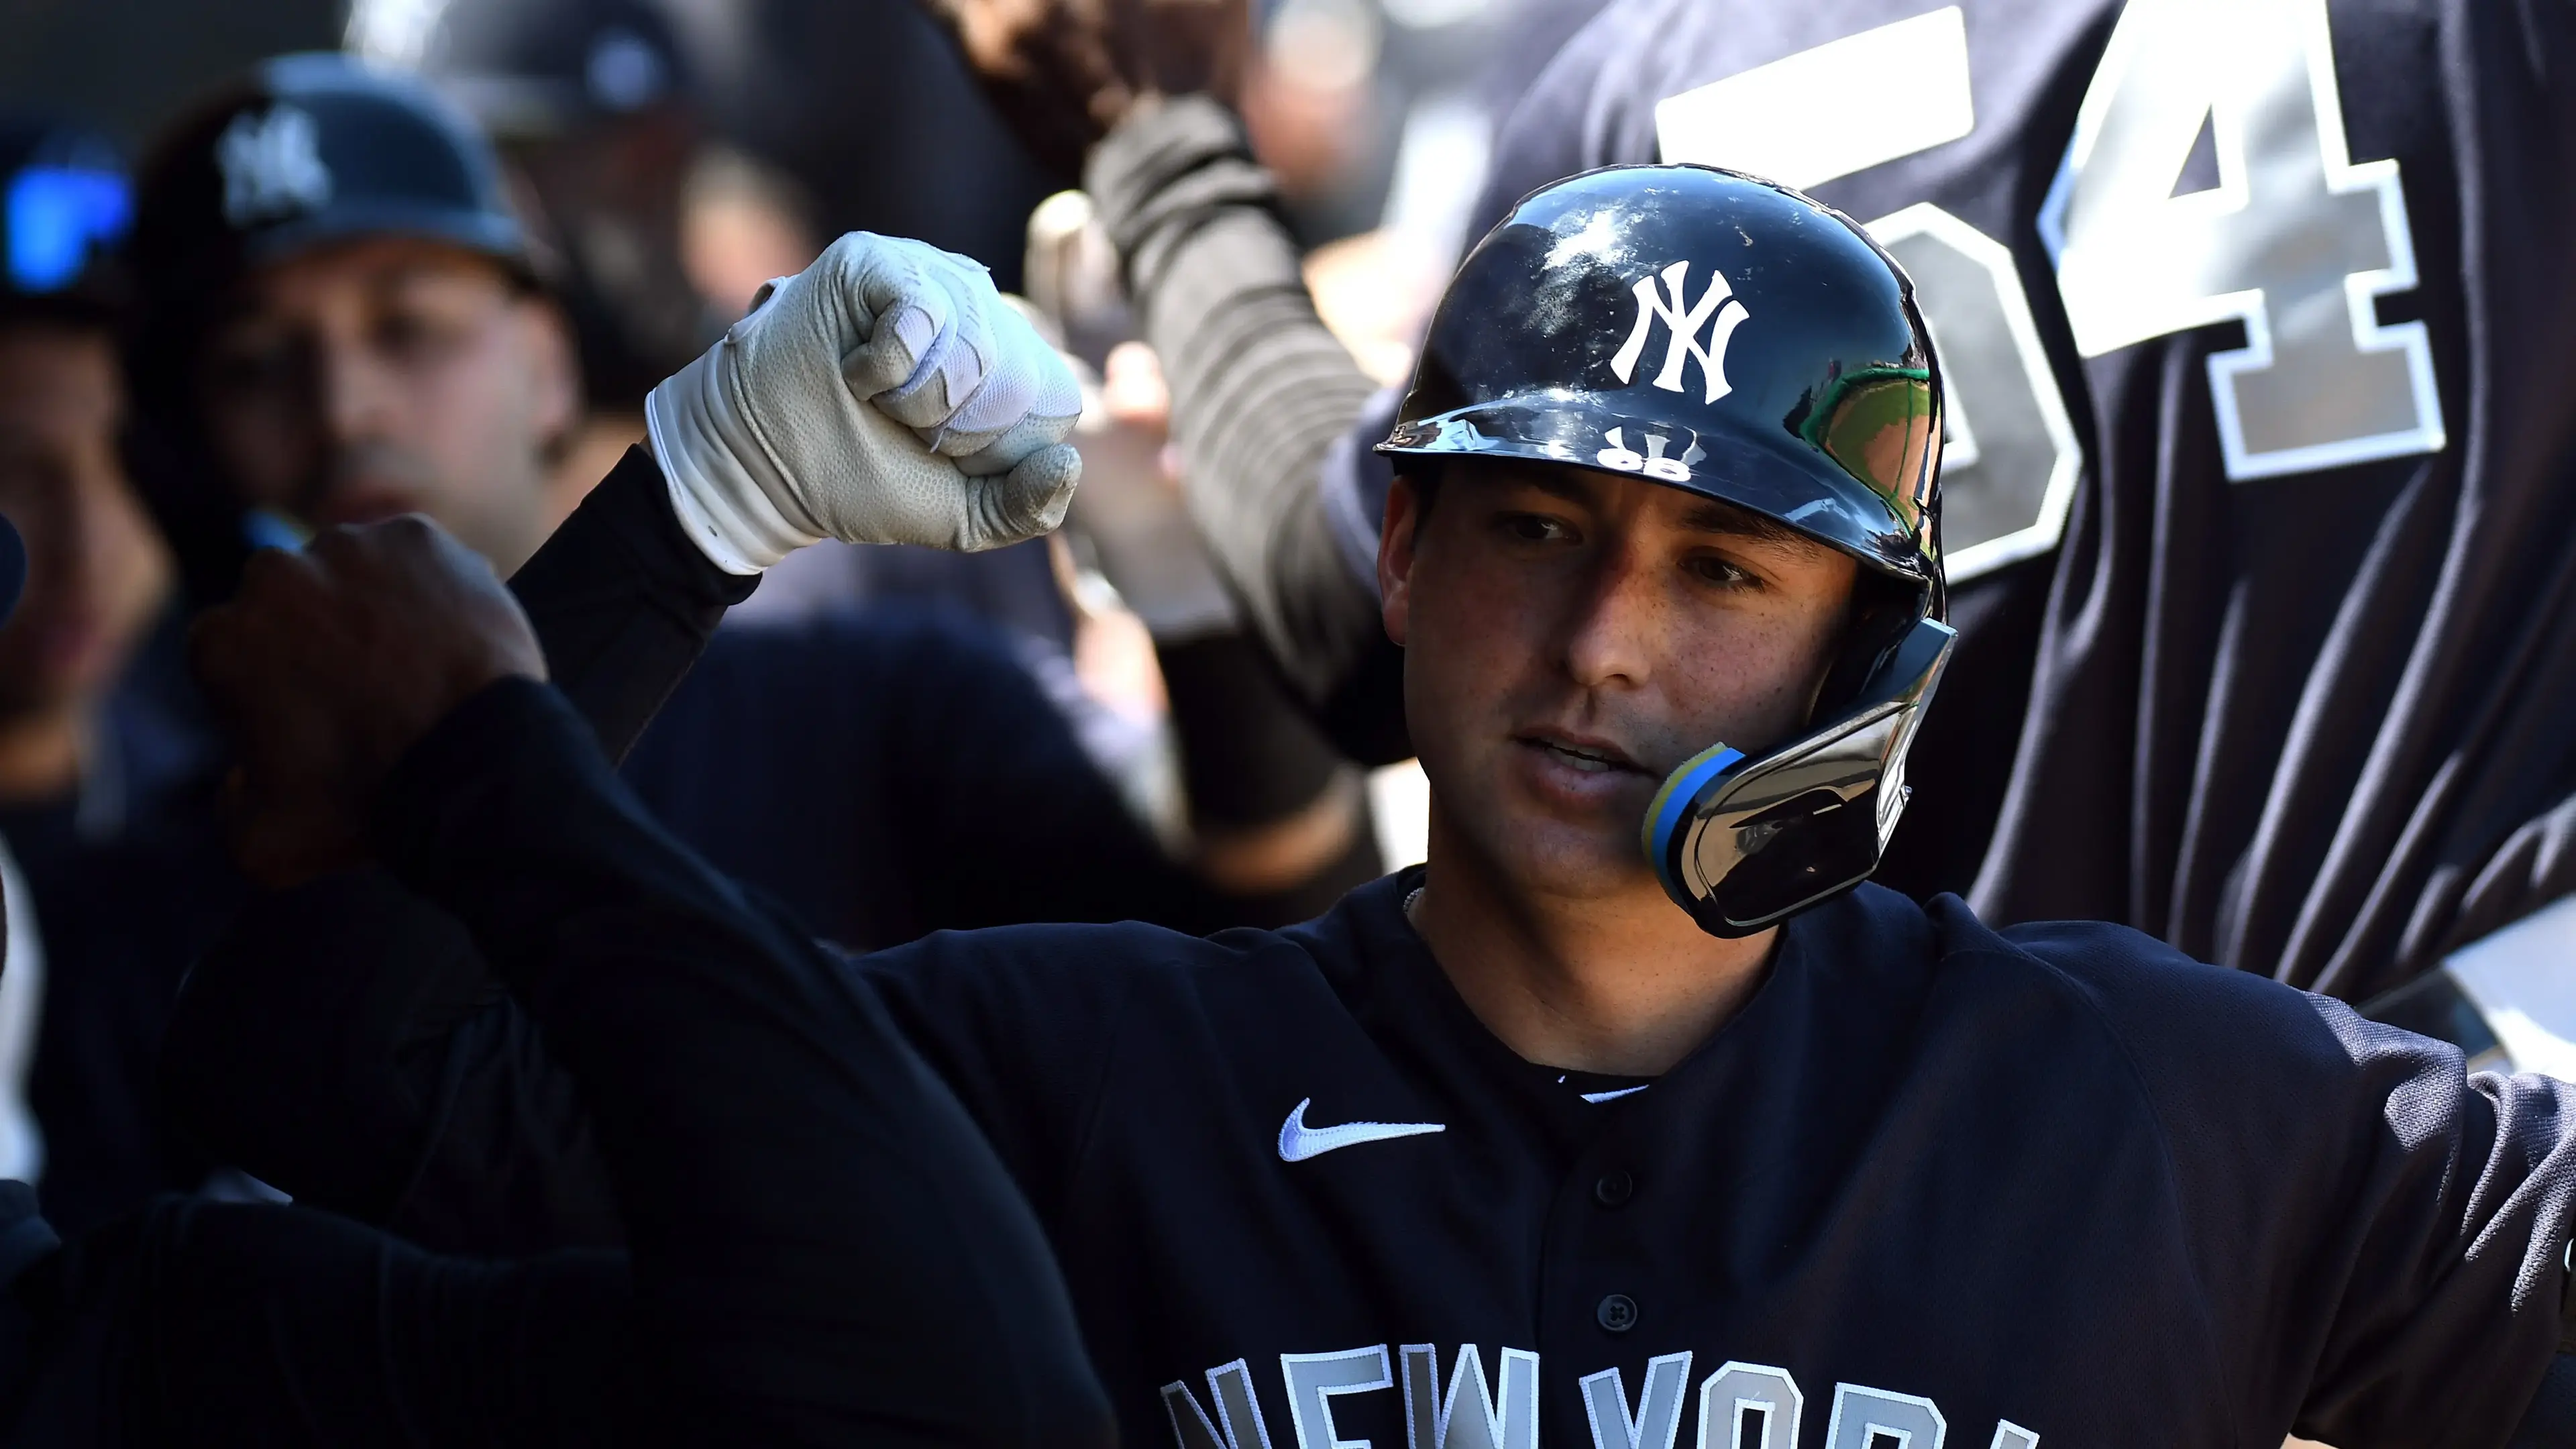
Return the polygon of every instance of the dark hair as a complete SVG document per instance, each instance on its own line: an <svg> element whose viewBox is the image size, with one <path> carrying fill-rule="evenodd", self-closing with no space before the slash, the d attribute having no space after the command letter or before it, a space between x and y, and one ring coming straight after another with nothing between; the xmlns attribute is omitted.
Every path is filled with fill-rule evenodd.
<svg viewBox="0 0 2576 1449"><path fill-rule="evenodd" d="M1442 468L1439 460L1426 457L1405 458L1396 476L1405 480L1411 487L1416 497L1415 525L1417 529L1432 509L1440 490Z"/></svg>

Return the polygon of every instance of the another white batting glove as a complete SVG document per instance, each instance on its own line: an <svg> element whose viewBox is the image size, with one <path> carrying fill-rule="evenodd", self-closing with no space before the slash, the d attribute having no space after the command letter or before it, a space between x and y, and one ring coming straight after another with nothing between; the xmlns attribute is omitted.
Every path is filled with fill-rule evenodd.
<svg viewBox="0 0 2576 1449"><path fill-rule="evenodd" d="M653 390L646 404L651 441L683 526L707 557L731 573L756 574L798 548L830 537L856 543L913 543L965 552L993 548L1047 533L1062 520L1079 476L1079 455L1063 441L1082 411L1077 380L1024 318L1004 303L982 266L919 242L852 232L801 273L766 285L747 316L708 352Z"/></svg>

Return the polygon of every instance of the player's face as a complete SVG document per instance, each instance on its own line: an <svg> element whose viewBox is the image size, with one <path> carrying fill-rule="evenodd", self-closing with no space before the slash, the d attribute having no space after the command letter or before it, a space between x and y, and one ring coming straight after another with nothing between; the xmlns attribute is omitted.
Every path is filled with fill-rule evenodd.
<svg viewBox="0 0 2576 1449"><path fill-rule="evenodd" d="M106 329L28 322L0 329L0 513L16 524L27 546L28 571L24 595L0 636L0 716L80 707L105 693L166 596L171 574L169 558L125 474L118 444L125 400L113 346Z"/></svg>
<svg viewBox="0 0 2576 1449"><path fill-rule="evenodd" d="M569 344L556 314L485 258L440 243L378 237L324 249L279 263L253 276L231 318L215 330L203 355L199 394L208 437L247 502L318 524L361 522L413 511L425 512L508 574L537 548L550 528L545 454L576 420L577 400Z"/></svg>
<svg viewBox="0 0 2576 1449"><path fill-rule="evenodd" d="M1755 516L1667 486L1568 467L1480 459L1449 466L1430 510L1402 479L1391 497L1379 564L1387 629L1406 650L1405 697L1412 737L1433 790L1435 862L1442 843L1477 854L1520 891L1587 898L1658 889L1637 840L1645 810L1664 777L1690 757L1720 740L1751 752L1782 741L1806 723L1847 615L1858 568L1847 556Z"/></svg>

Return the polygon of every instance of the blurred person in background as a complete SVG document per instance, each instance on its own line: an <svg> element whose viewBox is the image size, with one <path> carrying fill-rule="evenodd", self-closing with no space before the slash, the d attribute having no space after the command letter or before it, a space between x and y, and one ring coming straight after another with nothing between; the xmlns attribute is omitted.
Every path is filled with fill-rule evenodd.
<svg viewBox="0 0 2576 1449"><path fill-rule="evenodd" d="M461 107L493 138L536 256L578 339L588 419L555 465L555 507L567 511L642 433L644 392L705 348L769 279L802 270L834 232L853 229L931 238L1015 277L1019 255L1001 240L1036 196L1031 172L932 26L906 3L672 8L643 0L363 0L350 11L347 48L372 63L417 73ZM1128 616L1100 596L1069 597L1043 543L973 555L825 543L784 559L727 619L736 627L807 623L834 611L888 601L955 609L994 624L1100 766L1135 798L1167 796L1168 752L1160 679L1137 680ZM938 130L897 147L847 144L848 134L873 134L912 105L944 118ZM880 67L889 53L915 57L898 82L855 89L838 83L842 58L861 54ZM910 184L930 169L945 173L937 186Z"/></svg>
<svg viewBox="0 0 2576 1449"><path fill-rule="evenodd" d="M286 56L192 112L160 145L144 171L133 255L152 308L146 399L200 465L198 510L275 531L425 511L505 572L518 570L548 537L548 462L581 415L574 348L501 195L491 153L466 122L418 83L339 55ZM1358 798L1319 739L1246 728L1227 684L1205 710L1177 690L1178 733L1221 767L1198 807L1225 848L1202 857L1217 879L1172 863L997 634L951 613L881 606L792 629L727 632L627 764L629 780L664 819L723 866L778 893L824 936L854 948L892 944L934 929L1026 919L1299 915L1372 867ZM640 451L619 472L648 528L668 515ZM1027 849L1050 862L1044 871L998 874L977 861ZM750 594L754 577L731 579L729 602ZM1238 675L1259 666L1249 646L1237 647ZM1007 814L1015 836L995 839L988 822ZM1260 846L1279 837L1301 842L1283 855ZM1264 716L1294 721L1270 694Z"/></svg>
<svg viewBox="0 0 2576 1449"><path fill-rule="evenodd" d="M184 673L172 562L127 473L127 397L116 348L127 299L108 249L128 225L129 196L119 157L102 137L56 119L20 118L0 128L0 175L6 175L7 276L0 284L0 512L16 521L28 554L25 593L0 637L0 829L28 882L12 937L25 978L0 984L0 1082L23 1075L33 1122L5 1111L6 1176L40 1183L45 1211L65 1230L79 1230L158 1191L197 1188L210 1166L166 1133L151 1106L151 1069L182 973L239 896L208 812L220 756ZM32 997L47 959L31 1073L8 1004Z"/></svg>
<svg viewBox="0 0 2576 1449"><path fill-rule="evenodd" d="M1767 13L1669 0L1611 0L1537 73L1500 132L1479 215L1550 179L1608 163L1691 159L1781 177L1864 219L1922 281L1931 324L1962 378L1947 462L1959 651L1884 878L1917 894L1968 889L1996 920L2091 916L2133 923L2194 954L2366 1002L2440 971L2445 956L2567 895L2576 759L2555 725L2576 675L2556 596L2576 584L2576 558L2547 523L2576 456L2540 381L2576 306L2576 287L2494 293L2503 278L2551 277L2569 224L2555 175L2576 146L2567 88L2544 83L2576 42L2566 27L2445 0L2348 15L2302 0L2223 9L2165 0L2083 5L1842 3ZM1068 157L1093 138L1087 181L1168 375L1194 515L1291 681L1358 759L1406 752L1367 569L1389 470L1365 451L1391 405L1312 313L1274 180L1222 105L1239 65L1211 39L1247 23L1240 6L1172 5L1151 46L1099 28L1086 7L942 0L1006 113ZM1849 126L1898 95L1908 126ZM2209 33L2239 65L2205 67ZM2471 1011L2463 1046L2493 1046Z"/></svg>
<svg viewBox="0 0 2576 1449"><path fill-rule="evenodd" d="M855 229L923 239L987 264L1006 289L1017 284L1020 225L1046 188L938 32L908 0L766 0L724 5L667 4L649 0L362 0L350 9L348 49L377 63L418 72L463 106L498 142L539 244L551 256L581 342L595 422L562 469L567 502L604 473L623 443L639 439L643 392L701 350L766 281L803 268L832 236ZM1035 544L978 555L824 546L792 555L733 616L737 625L800 620L866 600L911 599L952 606L1001 625L1061 706L1080 718L1097 710L1071 672L1084 615L1061 595L1045 546ZM852 65L864 65L871 83L848 85ZM907 127L919 115L941 116L938 127Z"/></svg>
<svg viewBox="0 0 2576 1449"><path fill-rule="evenodd" d="M367 2L351 7L347 48L370 63L417 72L472 117L500 154L514 207L576 339L588 421L559 468L559 505L565 514L643 432L642 399L652 385L704 349L748 300L748 295L705 294L694 277L684 232L689 186L708 143L693 75L662 10L637 0L454 0L435 6ZM774 256L762 278L803 265L812 252Z"/></svg>

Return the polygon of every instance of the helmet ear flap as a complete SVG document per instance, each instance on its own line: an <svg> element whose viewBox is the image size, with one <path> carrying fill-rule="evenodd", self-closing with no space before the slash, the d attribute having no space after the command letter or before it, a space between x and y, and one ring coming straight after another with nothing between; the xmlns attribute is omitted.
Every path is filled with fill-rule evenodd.
<svg viewBox="0 0 2576 1449"><path fill-rule="evenodd" d="M1917 617L1849 705L1805 736L1754 759L1721 744L1683 764L1660 789L1641 827L1641 843L1669 896L1711 934L1732 938L1754 934L1869 877L1906 803L1905 762L1916 728L1947 662L1956 635L1941 621Z"/></svg>
<svg viewBox="0 0 2576 1449"><path fill-rule="evenodd" d="M1922 587L1910 580L1899 580L1865 568L1859 571L1833 664L1820 687L1809 720L1810 726L1828 721L1849 710L1867 684L1925 615Z"/></svg>

